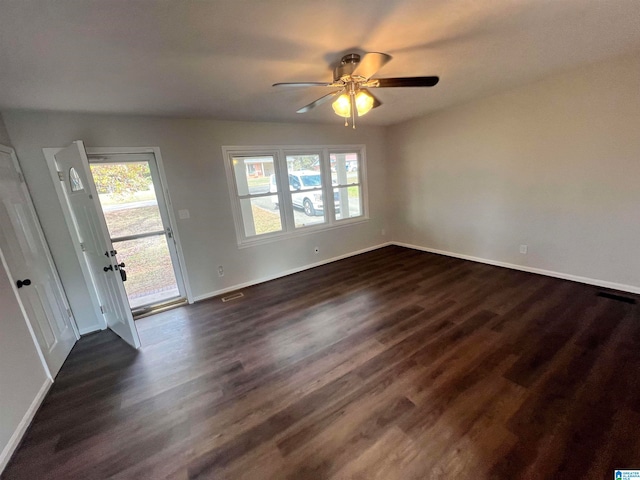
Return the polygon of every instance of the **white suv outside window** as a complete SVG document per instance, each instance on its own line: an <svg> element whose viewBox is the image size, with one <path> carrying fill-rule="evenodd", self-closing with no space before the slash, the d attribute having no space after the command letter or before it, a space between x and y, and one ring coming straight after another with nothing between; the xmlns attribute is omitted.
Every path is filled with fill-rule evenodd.
<svg viewBox="0 0 640 480"><path fill-rule="evenodd" d="M306 215L311 216L320 215L324 215L324 209L322 191L317 189L322 187L321 177L320 173L312 170L291 171L288 175L291 192L292 203L295 208L303 209ZM275 175L271 174L269 193L277 193L277 187ZM337 191L333 193L336 212L340 210L339 195ZM279 204L275 201L275 208Z"/></svg>

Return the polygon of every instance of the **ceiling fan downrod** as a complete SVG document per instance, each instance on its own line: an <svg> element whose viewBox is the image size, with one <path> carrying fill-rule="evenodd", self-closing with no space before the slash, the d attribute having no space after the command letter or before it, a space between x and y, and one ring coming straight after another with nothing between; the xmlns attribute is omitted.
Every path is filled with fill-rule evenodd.
<svg viewBox="0 0 640 480"><path fill-rule="evenodd" d="M356 90L354 81L353 83L352 81L349 86L349 91L351 107L352 124L352 128L356 130L356 124L355 120L356 116L356 111L355 90Z"/></svg>
<svg viewBox="0 0 640 480"><path fill-rule="evenodd" d="M342 58L339 65L336 66L334 70L334 82L339 82L340 80L347 81L351 80L351 75L354 71L360 62L361 58L359 54L352 53L344 56Z"/></svg>

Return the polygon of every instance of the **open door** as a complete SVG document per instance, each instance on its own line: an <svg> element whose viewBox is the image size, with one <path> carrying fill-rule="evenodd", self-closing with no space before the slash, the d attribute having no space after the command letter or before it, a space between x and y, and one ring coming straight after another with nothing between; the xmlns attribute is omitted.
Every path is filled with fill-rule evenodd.
<svg viewBox="0 0 640 480"><path fill-rule="evenodd" d="M122 280L127 276L120 271L125 266L117 260L117 252L111 243L105 220L102 214L97 192L90 169L83 141L76 141L54 155L60 180L64 184L65 195L72 215L73 225L68 225L69 229L77 235L101 305L101 310L109 328L135 348L141 345Z"/></svg>

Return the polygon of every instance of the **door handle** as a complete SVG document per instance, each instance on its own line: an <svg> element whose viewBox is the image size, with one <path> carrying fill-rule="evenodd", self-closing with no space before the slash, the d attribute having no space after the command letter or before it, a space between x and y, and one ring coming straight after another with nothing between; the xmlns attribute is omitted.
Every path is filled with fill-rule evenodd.
<svg viewBox="0 0 640 480"><path fill-rule="evenodd" d="M113 266L111 265L107 266L109 267L105 267L102 269L106 272L110 270L114 271L113 270Z"/></svg>
<svg viewBox="0 0 640 480"><path fill-rule="evenodd" d="M17 288L22 288L23 286L27 286L31 285L31 281L30 279L27 279L23 280L19 280L16 282Z"/></svg>
<svg viewBox="0 0 640 480"><path fill-rule="evenodd" d="M125 268L125 264L124 262L120 262L122 263L118 264L115 267L117 271L120 268Z"/></svg>

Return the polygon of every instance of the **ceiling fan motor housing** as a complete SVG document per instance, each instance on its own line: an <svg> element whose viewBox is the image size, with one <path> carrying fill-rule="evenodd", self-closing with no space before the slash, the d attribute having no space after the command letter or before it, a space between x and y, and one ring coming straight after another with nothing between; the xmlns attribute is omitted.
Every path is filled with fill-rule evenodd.
<svg viewBox="0 0 640 480"><path fill-rule="evenodd" d="M340 64L334 69L334 81L338 81L342 79L346 76L350 77L353 72L359 64L361 58L359 54L352 53L346 55L342 57Z"/></svg>

